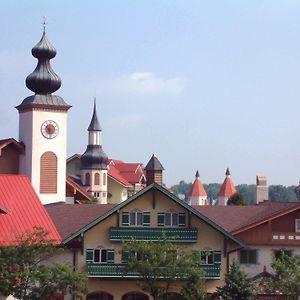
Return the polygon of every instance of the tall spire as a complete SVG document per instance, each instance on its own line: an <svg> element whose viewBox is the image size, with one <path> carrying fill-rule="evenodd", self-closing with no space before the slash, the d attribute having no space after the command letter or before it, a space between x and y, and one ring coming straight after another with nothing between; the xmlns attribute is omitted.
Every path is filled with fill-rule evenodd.
<svg viewBox="0 0 300 300"><path fill-rule="evenodd" d="M45 25L46 23L44 19L43 26L43 33L41 38L39 42L33 47L31 52L34 57L38 59L37 65L35 69L31 74L27 76L26 81L26 85L28 89L29 89L36 94L31 96L24 99L20 105L16 107L18 110L22 110L32 106L41 108L47 106L54 106L58 109L63 110L68 110L71 106L66 103L62 98L56 95L51 95L60 88L61 84L61 80L59 76L54 72L50 64L50 60L56 56L56 50L49 41L46 34L45 29Z"/></svg>
<svg viewBox="0 0 300 300"><path fill-rule="evenodd" d="M102 131L102 129L98 120L96 108L96 99L94 96L94 104L93 115L90 123L88 129L88 131Z"/></svg>

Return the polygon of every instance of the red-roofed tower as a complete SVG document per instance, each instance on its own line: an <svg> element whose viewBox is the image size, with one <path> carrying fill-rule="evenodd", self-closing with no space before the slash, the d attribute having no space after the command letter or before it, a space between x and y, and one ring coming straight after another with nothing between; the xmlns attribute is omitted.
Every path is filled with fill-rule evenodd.
<svg viewBox="0 0 300 300"><path fill-rule="evenodd" d="M207 194L201 181L200 178L198 170L197 171L195 175L195 179L188 197L189 204L192 205L208 205Z"/></svg>
<svg viewBox="0 0 300 300"><path fill-rule="evenodd" d="M230 197L235 193L238 191L236 189L231 178L231 175L228 167L225 174L226 175L225 179L220 189L220 191L218 195L218 205L227 205L227 202Z"/></svg>

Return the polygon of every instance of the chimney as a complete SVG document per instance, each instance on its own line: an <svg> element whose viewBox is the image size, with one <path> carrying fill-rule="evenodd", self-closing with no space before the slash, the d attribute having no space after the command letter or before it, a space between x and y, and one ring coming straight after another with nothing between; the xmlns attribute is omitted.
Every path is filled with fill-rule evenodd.
<svg viewBox="0 0 300 300"><path fill-rule="evenodd" d="M258 204L262 202L267 201L269 198L269 192L268 188L267 181L266 177L261 175L257 175L256 178L256 199L255 203Z"/></svg>
<svg viewBox="0 0 300 300"><path fill-rule="evenodd" d="M154 153L144 169L146 174L147 186L153 183L158 183L156 184L162 185L163 183L162 174L164 169L162 165L158 159Z"/></svg>

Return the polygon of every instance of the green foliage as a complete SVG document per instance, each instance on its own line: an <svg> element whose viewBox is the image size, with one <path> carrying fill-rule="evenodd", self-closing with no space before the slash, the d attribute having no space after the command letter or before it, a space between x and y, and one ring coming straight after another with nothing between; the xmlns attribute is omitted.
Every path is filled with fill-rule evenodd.
<svg viewBox="0 0 300 300"><path fill-rule="evenodd" d="M295 192L295 186L290 186L286 187L281 185L269 185L269 197L270 201L289 201L294 202L298 201ZM236 186L237 191L244 196L245 200L250 204L255 203L256 185L252 184L251 185L245 184L241 184ZM184 181L180 181L178 185L173 185L171 188L175 194L182 194L185 196L185 200L187 200L190 191L193 183L187 183ZM220 190L221 184L217 183L213 183L209 184L204 184L204 187L207 193L208 197L210 201L214 200L218 198L218 194Z"/></svg>
<svg viewBox="0 0 300 300"><path fill-rule="evenodd" d="M222 287L217 289L220 296L225 300L249 300L254 299L254 292L251 280L247 276L243 271L241 271L239 266L234 260L230 267L229 273L225 274L225 285Z"/></svg>
<svg viewBox="0 0 300 300"><path fill-rule="evenodd" d="M181 294L183 296L183 300L195 300L195 299L199 300L203 300L207 299L205 288L203 281L201 278L201 273L200 275L198 271L192 270L191 271L187 278L182 287Z"/></svg>
<svg viewBox="0 0 300 300"><path fill-rule="evenodd" d="M281 185L270 185L269 188L269 199L272 201L287 201L296 202L298 201L296 195L295 190L295 186L290 186L286 187Z"/></svg>
<svg viewBox="0 0 300 300"><path fill-rule="evenodd" d="M273 257L271 265L275 273L275 277L270 281L270 285L274 290L279 291L284 294L289 294L295 296L297 299L300 295L300 255L296 255L290 256L287 255L282 252L281 256L278 258Z"/></svg>
<svg viewBox="0 0 300 300"><path fill-rule="evenodd" d="M228 199L227 204L228 205L244 206L248 205L248 204L244 197L241 193L237 192L234 194Z"/></svg>
<svg viewBox="0 0 300 300"><path fill-rule="evenodd" d="M81 200L82 204L97 204L98 202L98 201L97 197L93 196L91 199L87 200Z"/></svg>
<svg viewBox="0 0 300 300"><path fill-rule="evenodd" d="M87 278L85 273L78 272L73 270L72 266L68 264L50 263L44 261L64 250L58 248L53 240L51 240L47 237L48 233L44 231L41 227L35 227L33 231L25 234L18 239L18 246L8 246L0 248L0 294L5 295L11 295L16 298L22 300L35 300L42 299L47 296L50 296L58 292L65 294L70 293L76 296L85 291L85 285Z"/></svg>
<svg viewBox="0 0 300 300"><path fill-rule="evenodd" d="M126 266L126 272L134 272L138 274L139 278L137 284L142 290L150 294L156 300L164 299L164 295L167 294L175 287L179 280L183 282L183 286L186 288L187 281L193 279L189 284L192 289L191 293L200 294L204 291L202 284L203 271L198 266L200 263L200 254L196 254L192 252L184 251L177 245L164 238L157 242L147 241L132 241L124 243L122 247L122 252L128 254L128 263Z"/></svg>

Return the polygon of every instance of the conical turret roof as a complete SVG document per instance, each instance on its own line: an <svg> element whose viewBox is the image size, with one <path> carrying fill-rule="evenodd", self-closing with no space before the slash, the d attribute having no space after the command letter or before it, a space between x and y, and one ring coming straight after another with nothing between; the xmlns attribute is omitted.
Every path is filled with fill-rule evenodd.
<svg viewBox="0 0 300 300"><path fill-rule="evenodd" d="M225 174L226 175L225 179L220 189L220 191L218 195L220 197L230 197L238 191L236 189L231 178L230 177L230 172L228 167Z"/></svg>
<svg viewBox="0 0 300 300"><path fill-rule="evenodd" d="M94 104L93 115L90 123L88 129L88 131L101 131L102 129L98 120L96 108L96 99L94 99Z"/></svg>
<svg viewBox="0 0 300 300"><path fill-rule="evenodd" d="M189 197L203 197L207 196L207 194L201 181L199 177L200 177L199 174L198 169L195 176L195 179L190 192L189 195Z"/></svg>

